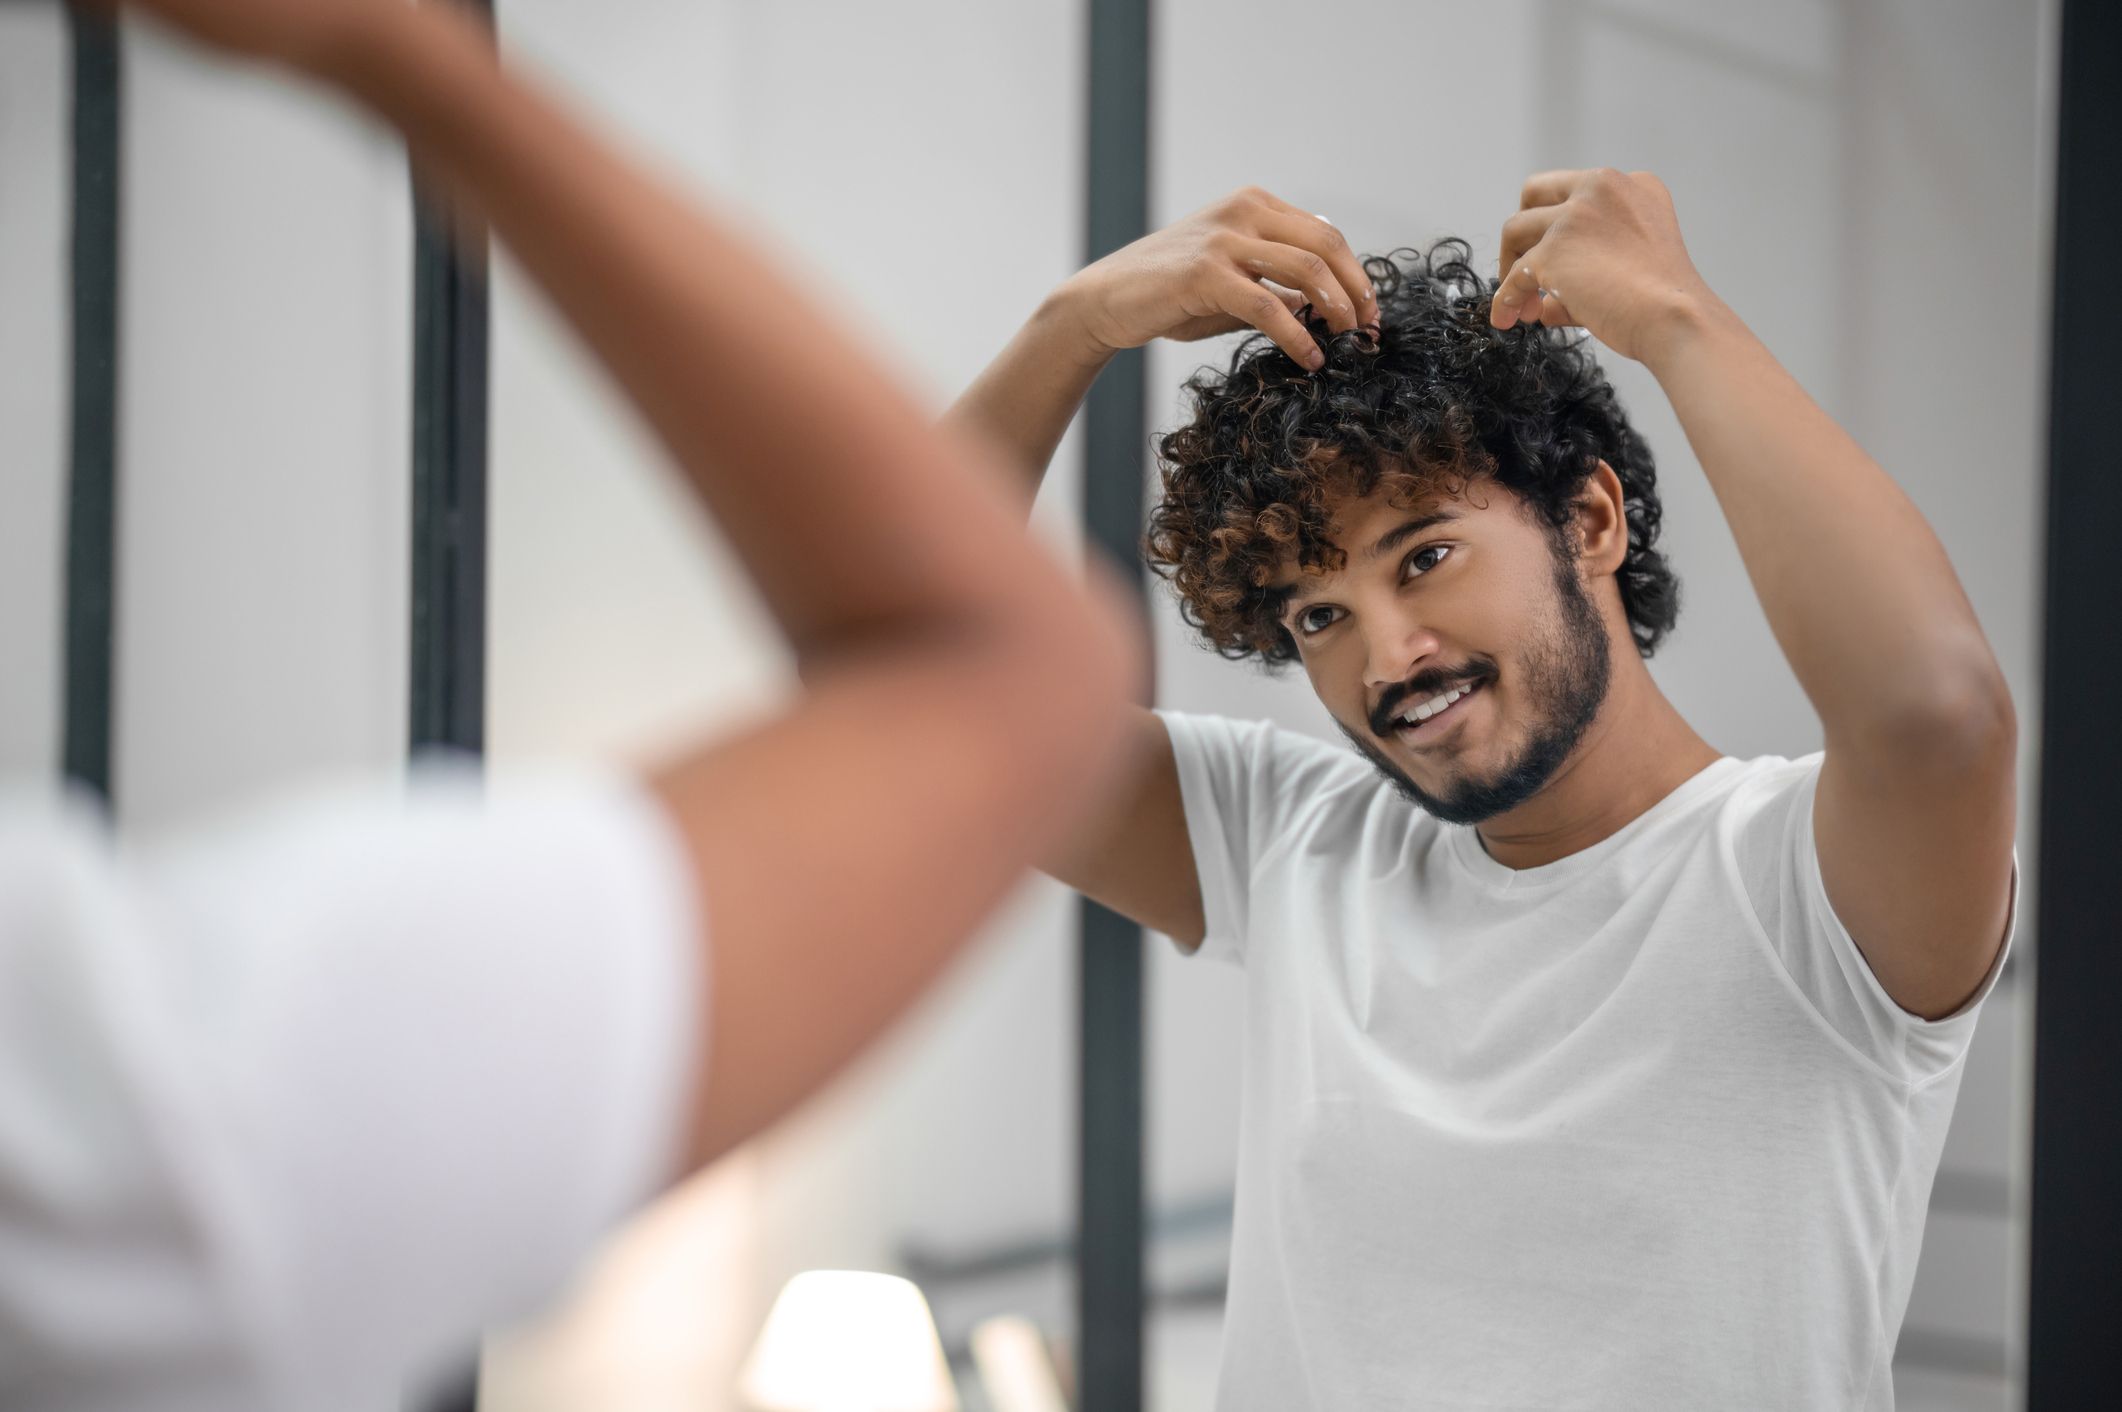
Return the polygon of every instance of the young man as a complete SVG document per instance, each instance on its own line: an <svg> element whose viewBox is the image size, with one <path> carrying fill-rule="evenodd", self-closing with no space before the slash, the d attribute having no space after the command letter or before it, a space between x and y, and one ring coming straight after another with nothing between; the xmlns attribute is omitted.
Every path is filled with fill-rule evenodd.
<svg viewBox="0 0 2122 1412"><path fill-rule="evenodd" d="M290 1409L395 1407L418 1372L554 1289L594 1238L636 1204L760 1130L821 1085L918 996L1039 854L1063 839L1114 784L1143 653L1127 602L1096 564L1088 591L1026 535L981 453L936 428L802 289L603 147L563 110L495 65L490 41L447 8L379 0L142 0L195 35L320 78L401 130L424 173L475 205L620 382L714 514L792 643L806 690L777 718L699 746L644 778L587 766L475 784L443 777L312 790L147 851L115 846L87 805L32 788L0 793L0 1405L25 1408Z"/></svg>
<svg viewBox="0 0 2122 1412"><path fill-rule="evenodd" d="M1666 191L1652 175L1583 170L1534 175L1503 232L1499 285L1468 266L1464 244L1358 262L1328 223L1249 189L1097 262L1061 286L954 412L1013 445L1035 481L1080 397L1115 348L1257 326L1225 370L1193 379L1191 419L1160 441L1163 493L1146 544L1205 641L1228 656L1299 662L1354 752L1264 723L1164 710L1136 714L1146 762L1128 800L1046 864L1052 874L1194 951L1244 966L1249 1000L1234 1238L1219 1408L1891 1408L1890 1365L1967 1041L2008 948L2015 914L2014 713L2003 679L1940 544L1894 483L1804 393L1692 268ZM1656 374L1714 487L1777 639L1826 728L1823 752L1739 759L1708 745L1661 694L1643 662L1677 618L1650 457L1589 353L1574 326Z"/></svg>

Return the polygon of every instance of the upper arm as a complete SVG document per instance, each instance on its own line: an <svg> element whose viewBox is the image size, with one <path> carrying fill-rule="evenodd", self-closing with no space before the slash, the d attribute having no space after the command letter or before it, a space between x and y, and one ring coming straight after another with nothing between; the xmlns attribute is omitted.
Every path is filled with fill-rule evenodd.
<svg viewBox="0 0 2122 1412"><path fill-rule="evenodd" d="M1124 778L1111 800L1041 866L1051 876L1147 928L1168 935L1186 953L1198 949L1207 931L1202 894L1186 819L1173 743L1164 722L1152 711L1137 706L1128 712L1132 742Z"/></svg>
<svg viewBox="0 0 2122 1412"><path fill-rule="evenodd" d="M1993 715L1973 715L1973 725L1946 721L1863 743L1828 742L1820 770L1812 817L1821 881L1829 901L1885 992L1905 1011L1929 1021L1953 1014L1975 994L2002 945L2011 897L2016 798L2016 735L2007 698Z"/></svg>

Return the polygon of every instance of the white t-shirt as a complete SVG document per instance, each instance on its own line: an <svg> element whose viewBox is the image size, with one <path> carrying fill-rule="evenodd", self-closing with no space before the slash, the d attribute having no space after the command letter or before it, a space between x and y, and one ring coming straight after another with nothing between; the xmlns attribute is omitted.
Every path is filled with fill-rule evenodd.
<svg viewBox="0 0 2122 1412"><path fill-rule="evenodd" d="M1973 1001L1952 1017L1927 1022L1893 1003L1831 910L1817 867L1810 809L1823 755L1718 759L1609 838L1554 863L1515 871L1491 859L1470 827L1445 825L1399 796L1354 750L1261 722L1159 710L1172 738L1207 920L1202 954L1244 966L1248 1013L1234 1236L1217 1403L1222 1412L1416 1408L1515 1412L1892 1409L1891 1359L1915 1269L1929 1194L1979 1008L2003 967L2002 953Z"/></svg>
<svg viewBox="0 0 2122 1412"><path fill-rule="evenodd" d="M674 1173L701 1003L695 900L676 831L641 787L601 767L551 765L481 785L463 764L438 760L392 783L346 782L257 806L165 845L114 845L89 799L48 786L0 790L0 1406L101 1412L402 1407L414 1379L467 1352L479 1326L520 1314L556 1287L598 1235Z"/></svg>

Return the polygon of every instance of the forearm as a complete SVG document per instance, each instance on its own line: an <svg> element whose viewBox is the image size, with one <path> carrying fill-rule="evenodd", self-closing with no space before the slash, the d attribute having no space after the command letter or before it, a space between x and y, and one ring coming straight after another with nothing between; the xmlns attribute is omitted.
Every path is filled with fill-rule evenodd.
<svg viewBox="0 0 2122 1412"><path fill-rule="evenodd" d="M1943 547L1919 511L1884 471L1809 396L1728 307L1712 296L1678 315L1646 360L1670 399L1728 522L1773 632L1831 739L1881 739L1932 723L1992 725L2010 710L1995 659Z"/></svg>
<svg viewBox="0 0 2122 1412"><path fill-rule="evenodd" d="M1018 474L1012 477L1026 514L1068 425L1113 353L1084 338L1068 309L1064 291L1049 296L1004 349L959 398L946 415L945 424L979 436L1008 456Z"/></svg>
<svg viewBox="0 0 2122 1412"><path fill-rule="evenodd" d="M470 199L626 391L705 499L804 664L835 655L848 645L973 621L999 621L1030 599L1067 597L1069 584L1059 565L1024 551L1009 499L973 447L931 426L912 398L888 381L807 296L704 214L671 197L546 97L502 71L471 27L435 8L392 8L333 57L327 75L405 133L414 160Z"/></svg>

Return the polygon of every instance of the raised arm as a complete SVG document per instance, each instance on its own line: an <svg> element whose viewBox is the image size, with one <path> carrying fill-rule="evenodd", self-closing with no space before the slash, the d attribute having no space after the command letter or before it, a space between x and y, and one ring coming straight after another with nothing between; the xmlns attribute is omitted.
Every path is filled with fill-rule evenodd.
<svg viewBox="0 0 2122 1412"><path fill-rule="evenodd" d="M1186 342L1256 326L1299 361L1315 367L1322 355L1296 313L1310 303L1336 331L1374 324L1379 312L1369 280L1334 226L1257 188L1246 188L1102 258L1060 285L952 408L947 420L1004 449L1017 462L1020 502L1027 512L1056 448L1093 382L1117 351L1163 338ZM1038 863L1049 875L1193 951L1204 937L1205 919L1170 738L1155 714L1139 707L1130 710L1134 765L1113 801Z"/></svg>
<svg viewBox="0 0 2122 1412"><path fill-rule="evenodd" d="M1030 865L1110 789L1126 741L1121 712L1140 678L1143 640L1110 576L1094 567L1087 592L1026 534L993 469L961 438L931 426L918 405L838 330L828 311L702 212L655 184L552 100L498 66L486 36L451 9L381 0L141 0L198 36L290 64L340 89L403 132L416 166L483 216L617 379L714 514L794 648L807 693L784 715L661 769L651 783L682 831L706 918L706 1054L689 1155L704 1162L760 1129L827 1080L920 993Z"/></svg>
<svg viewBox="0 0 2122 1412"><path fill-rule="evenodd" d="M1603 170L1539 173L1525 184L1520 211L1505 223L1494 324L1582 325L1616 352L1645 362L1668 396L1724 512L1777 641L1825 727L1826 749L1814 810L1820 869L1829 898L1886 990L1906 1011L1936 1019L1964 1004L1989 969L2004 936L2015 814L2015 714L2003 676L1944 549L1917 508L1873 459L1830 419L1696 272L1683 246L1669 193L1653 175Z"/></svg>
<svg viewBox="0 0 2122 1412"><path fill-rule="evenodd" d="M1305 366L1317 366L1322 355L1296 314L1308 303L1337 331L1376 323L1376 299L1358 261L1336 227L1258 188L1244 188L1097 261L1062 282L953 406L946 421L976 430L1015 455L1034 494L1065 431L1098 375L1117 352L1161 338L1185 343L1256 326Z"/></svg>

